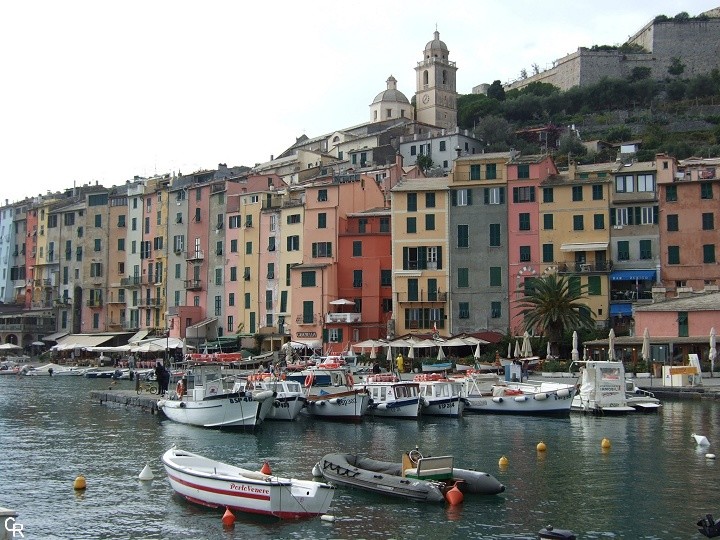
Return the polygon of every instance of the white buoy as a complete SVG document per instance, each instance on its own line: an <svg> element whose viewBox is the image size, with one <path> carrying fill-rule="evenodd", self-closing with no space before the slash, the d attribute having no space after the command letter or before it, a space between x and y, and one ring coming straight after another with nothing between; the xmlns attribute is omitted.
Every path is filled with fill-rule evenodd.
<svg viewBox="0 0 720 540"><path fill-rule="evenodd" d="M694 438L697 444L703 446L709 446L710 444L709 440L705 436L701 435L698 435L694 433L691 435L693 439Z"/></svg>
<svg viewBox="0 0 720 540"><path fill-rule="evenodd" d="M139 475L139 479L145 481L149 481L154 479L154 475L148 463L145 466Z"/></svg>
<svg viewBox="0 0 720 540"><path fill-rule="evenodd" d="M322 473L318 462L313 467L312 471L312 475L315 477L321 477L322 475Z"/></svg>
<svg viewBox="0 0 720 540"><path fill-rule="evenodd" d="M716 458L716 455L712 453L708 453L704 456L708 459L712 459L711 460Z"/></svg>
<svg viewBox="0 0 720 540"><path fill-rule="evenodd" d="M327 514L323 514L320 519L327 522L334 522L335 520L335 516Z"/></svg>

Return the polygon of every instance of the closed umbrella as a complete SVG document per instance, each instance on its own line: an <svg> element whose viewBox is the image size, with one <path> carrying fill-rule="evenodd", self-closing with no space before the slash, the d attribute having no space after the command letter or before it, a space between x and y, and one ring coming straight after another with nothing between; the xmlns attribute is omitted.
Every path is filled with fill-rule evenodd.
<svg viewBox="0 0 720 540"><path fill-rule="evenodd" d="M474 354L474 358L477 360L479 360L481 356L480 349L480 344L479 342L476 346Z"/></svg>
<svg viewBox="0 0 720 540"><path fill-rule="evenodd" d="M608 340L608 361L615 361L615 353L614 349L615 345L615 334L614 329L611 328L609 333Z"/></svg>
<svg viewBox="0 0 720 540"><path fill-rule="evenodd" d="M520 340L516 340L515 344L514 357L519 359L522 353L521 352Z"/></svg>
<svg viewBox="0 0 720 540"><path fill-rule="evenodd" d="M376 348L372 346L370 354L370 359L374 360L378 357L377 356Z"/></svg>
<svg viewBox="0 0 720 540"><path fill-rule="evenodd" d="M643 335L643 339L641 352L641 356L644 361L648 362L650 359L650 337L648 328L646 327Z"/></svg>
<svg viewBox="0 0 720 540"><path fill-rule="evenodd" d="M525 331L523 336L523 340L521 354L525 358L533 356L532 347L529 332Z"/></svg>
<svg viewBox="0 0 720 540"><path fill-rule="evenodd" d="M408 358L410 359L414 359L414 346L411 344L409 348L408 354Z"/></svg>
<svg viewBox="0 0 720 540"><path fill-rule="evenodd" d="M507 357L508 359L512 358L513 354L512 353L512 342L509 342L508 345Z"/></svg>
<svg viewBox="0 0 720 540"><path fill-rule="evenodd" d="M575 362L579 361L578 338L578 336L577 331L574 331L572 337L572 345L571 358L573 362Z"/></svg>
<svg viewBox="0 0 720 540"><path fill-rule="evenodd" d="M547 358L551 358L552 357L551 350L551 342L548 340L546 348L546 356Z"/></svg>
<svg viewBox="0 0 720 540"><path fill-rule="evenodd" d="M438 347L439 350L438 351L437 360L441 360L445 359L445 355L443 350L442 347Z"/></svg>
<svg viewBox="0 0 720 540"><path fill-rule="evenodd" d="M711 377L715 369L714 368L715 360L717 356L716 341L716 331L714 327L712 327L710 333L710 344L709 357L711 365Z"/></svg>
<svg viewBox="0 0 720 540"><path fill-rule="evenodd" d="M390 346L388 346L387 349L386 355L386 359L388 363L388 365L392 365L393 358L392 355L392 351Z"/></svg>

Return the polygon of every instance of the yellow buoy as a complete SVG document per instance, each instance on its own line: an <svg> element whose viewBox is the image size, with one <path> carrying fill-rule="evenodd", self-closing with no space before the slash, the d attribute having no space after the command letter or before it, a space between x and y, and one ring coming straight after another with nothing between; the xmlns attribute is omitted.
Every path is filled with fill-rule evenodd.
<svg viewBox="0 0 720 540"><path fill-rule="evenodd" d="M538 452L545 452L547 449L547 447L545 443L541 441L537 444L536 448Z"/></svg>
<svg viewBox="0 0 720 540"><path fill-rule="evenodd" d="M74 480L73 484L73 488L76 490L85 490L86 488L86 480L84 476L80 475Z"/></svg>
<svg viewBox="0 0 720 540"><path fill-rule="evenodd" d="M501 467L507 467L509 463L509 460L504 456L502 456L499 460L498 465Z"/></svg>
<svg viewBox="0 0 720 540"><path fill-rule="evenodd" d="M601 442L601 447L604 449L608 449L611 447L611 443L609 439L605 438L603 438Z"/></svg>

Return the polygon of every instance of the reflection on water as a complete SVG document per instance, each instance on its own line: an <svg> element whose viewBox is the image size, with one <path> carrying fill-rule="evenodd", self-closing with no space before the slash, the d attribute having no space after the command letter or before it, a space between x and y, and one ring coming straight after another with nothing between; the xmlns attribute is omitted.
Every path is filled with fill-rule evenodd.
<svg viewBox="0 0 720 540"><path fill-rule="evenodd" d="M268 423L256 434L207 430L173 423L147 413L91 402L89 391L107 387L107 381L71 377L55 378L2 376L0 380L0 452L5 489L0 494L0 505L17 510L27 538L280 538L535 538L538 530L548 524L573 530L581 538L639 538L654 539L699 537L694 523L706 513L720 514L717 492L718 465L704 456L714 448L697 448L690 433L702 433L712 441L720 441L716 405L711 402L667 402L661 414L614 418L575 416L557 419L487 416L415 421L369 420L361 424L314 422L305 418L293 423ZM284 522L238 515L235 529L222 531L221 512L189 504L172 493L160 464L160 455L172 444L223 461L258 469L267 458L276 474L309 478L314 464L325 452L363 452L380 459L399 459L401 451L418 445L426 455L455 454L458 466L488 471L508 487L504 494L493 497L469 497L458 507L409 503L348 489L338 489L331 512L338 519L333 523L315 520ZM136 477L148 462L157 477L151 482L142 482ZM78 474L87 476L87 491L75 492L71 484ZM604 452L600 445L602 438L610 439L612 447ZM510 463L501 471L497 462L504 454ZM538 452L535 445L543 440L548 451Z"/></svg>

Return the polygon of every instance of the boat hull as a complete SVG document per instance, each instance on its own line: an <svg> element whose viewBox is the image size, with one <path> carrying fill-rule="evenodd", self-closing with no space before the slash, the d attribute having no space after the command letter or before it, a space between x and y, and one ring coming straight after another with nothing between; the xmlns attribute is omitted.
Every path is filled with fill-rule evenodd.
<svg viewBox="0 0 720 540"><path fill-rule="evenodd" d="M244 512L273 516L282 519L292 519L318 516L327 512L333 499L334 491L333 487L325 483L293 479L281 478L235 467L172 448L163 455L162 459L170 484L174 491L189 501L209 507L220 508L226 507Z"/></svg>
<svg viewBox="0 0 720 540"><path fill-rule="evenodd" d="M288 395L278 394L269 410L266 420L272 420L291 421L295 419L306 405L307 400L304 395Z"/></svg>
<svg viewBox="0 0 720 540"><path fill-rule="evenodd" d="M182 399L167 399L158 401L158 406L169 419L181 423L203 427L214 428L252 428L262 423L272 407L273 401L271 392L265 391L255 394L247 393L243 395L237 392L208 397L202 400Z"/></svg>
<svg viewBox="0 0 720 540"><path fill-rule="evenodd" d="M329 420L341 420L357 422L361 421L368 409L369 405L369 397L367 393L359 390L351 390L349 391L319 395L312 395L307 397L307 406L302 412L314 417Z"/></svg>
<svg viewBox="0 0 720 540"><path fill-rule="evenodd" d="M449 398L423 398L422 416L443 416L457 418L462 416L466 405L466 400L459 397L453 397Z"/></svg>
<svg viewBox="0 0 720 540"><path fill-rule="evenodd" d="M469 395L465 411L475 413L509 414L522 415L549 415L564 416L569 414L577 391L576 387L572 385L541 385L532 391L527 390L515 395ZM519 384L513 387L521 388L528 385Z"/></svg>
<svg viewBox="0 0 720 540"><path fill-rule="evenodd" d="M391 418L416 419L420 416L421 407L419 398L411 398L405 399L395 400L391 402L373 403L369 406L367 414L371 416Z"/></svg>

